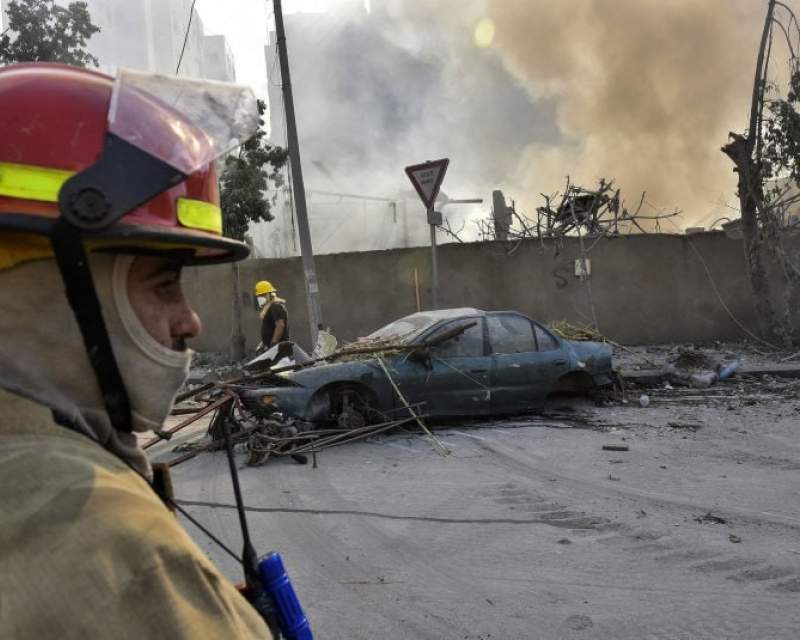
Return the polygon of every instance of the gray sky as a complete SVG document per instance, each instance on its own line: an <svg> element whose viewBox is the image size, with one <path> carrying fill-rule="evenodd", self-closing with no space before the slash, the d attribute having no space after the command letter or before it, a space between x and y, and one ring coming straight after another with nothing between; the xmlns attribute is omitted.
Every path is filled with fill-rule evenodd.
<svg viewBox="0 0 800 640"><path fill-rule="evenodd" d="M569 176L574 183L592 188L599 178L613 179L627 205L634 208L646 191L645 213L676 208L685 212L678 225L705 225L722 216L735 215L735 179L729 160L719 152L730 131L740 131L746 119L754 58L763 19L765 0L515 0L375 0L374 20L359 20L343 7L361 0L283 0L284 13L329 12L318 19L294 20L295 34L306 35L305 49L288 51L293 62L295 101L308 181L315 187L384 194L406 186L401 167L430 157L451 157L445 189L451 197L489 197L492 189L501 188L530 216L542 202L542 193L556 194ZM196 0L207 34L225 34L236 58L237 81L251 85L261 97L267 93L264 47L273 22L272 0ZM355 51L330 40L351 40ZM464 216L484 216L486 205ZM316 175L318 164L327 170Z"/></svg>
<svg viewBox="0 0 800 640"><path fill-rule="evenodd" d="M327 75L314 79L304 104L313 106L298 110L303 132L313 151L329 165L333 145L340 165L335 173L347 175L344 160L370 167L372 175L398 176L404 162L447 155L453 159L447 187L455 192L478 189L485 198L492 188L502 187L530 213L542 202L540 194L560 190L567 175L580 184L592 187L601 176L615 181L632 207L644 190L653 207L684 210L684 224L699 223L729 212L724 203L734 198L735 182L729 161L719 151L731 130L740 130L746 113L755 49L763 15L763 2L753 0L573 0L380 0L391 16L378 34L360 32L365 57L373 62L382 50L389 57L411 56L430 77L395 78L385 88L379 75L366 91L355 91L346 83L328 88L328 99L336 89L352 89L338 101L320 100L321 85L341 72L327 60L320 62ZM226 34L236 57L238 79L264 94L266 72L263 51L272 11L271 0L197 0L207 33ZM359 148L348 154L357 133L345 114L336 121L336 108L363 115L361 130L372 136L365 149L379 149L380 167ZM284 0L284 12L333 9L349 0ZM386 115L395 102L406 110L419 105L414 126L404 129ZM489 22L488 45L481 45L482 24ZM391 61L373 67L391 74ZM367 38L380 40L367 52ZM303 91L296 82L296 103ZM522 101L515 86L528 93ZM348 64L358 67L360 60L353 57ZM346 28L333 19L331 28Z"/></svg>

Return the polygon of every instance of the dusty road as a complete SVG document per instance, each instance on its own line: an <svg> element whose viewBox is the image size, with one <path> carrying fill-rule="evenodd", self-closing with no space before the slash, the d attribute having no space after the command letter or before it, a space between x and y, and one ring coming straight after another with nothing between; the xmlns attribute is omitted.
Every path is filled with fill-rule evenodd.
<svg viewBox="0 0 800 640"><path fill-rule="evenodd" d="M438 432L453 454L443 459L419 436L399 434L323 452L317 470L282 459L240 472L255 542L261 553L274 548L283 553L319 639L404 638L510 640L536 638L792 639L800 637L800 406L797 382L755 385L725 384L706 391L709 399L689 390L651 392L652 404L598 408L585 401L551 419L505 421L486 425L453 425ZM189 509L235 550L240 541L224 454L207 453L174 469L176 493ZM240 579L240 569L189 523L186 528L231 578ZM626 444L630 451L603 451L603 444Z"/></svg>

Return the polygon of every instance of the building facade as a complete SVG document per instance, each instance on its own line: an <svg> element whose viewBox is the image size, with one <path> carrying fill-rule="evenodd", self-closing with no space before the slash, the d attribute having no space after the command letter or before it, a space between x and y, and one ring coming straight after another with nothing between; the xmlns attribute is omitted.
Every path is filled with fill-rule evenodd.
<svg viewBox="0 0 800 640"><path fill-rule="evenodd" d="M98 58L100 70L113 73L120 67L149 71L174 76L183 50L179 76L228 81L235 81L235 68L232 54L223 35L205 36L202 20L197 11L192 9L192 0L85 0L93 23L101 29L88 42L88 51ZM4 26L6 21L5 10L9 0L0 0ZM59 4L67 5L69 0L59 0Z"/></svg>

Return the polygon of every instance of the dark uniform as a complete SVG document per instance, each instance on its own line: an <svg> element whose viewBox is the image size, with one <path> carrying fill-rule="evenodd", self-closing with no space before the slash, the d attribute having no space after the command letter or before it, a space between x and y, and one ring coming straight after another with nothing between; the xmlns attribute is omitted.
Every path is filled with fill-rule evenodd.
<svg viewBox="0 0 800 640"><path fill-rule="evenodd" d="M272 343L272 339L275 332L276 324L283 319L285 327L280 341L286 341L290 339L288 316L285 301L278 299L274 299L269 305L262 317L261 330L261 340L265 348L269 348Z"/></svg>

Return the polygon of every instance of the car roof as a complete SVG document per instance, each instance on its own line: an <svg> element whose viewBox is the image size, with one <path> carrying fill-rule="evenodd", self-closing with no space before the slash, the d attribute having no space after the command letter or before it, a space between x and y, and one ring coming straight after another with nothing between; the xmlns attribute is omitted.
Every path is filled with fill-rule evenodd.
<svg viewBox="0 0 800 640"><path fill-rule="evenodd" d="M482 316L487 315L485 311L474 308L466 307L461 308L443 309L418 312L407 317L426 316L438 320L456 318L464 316Z"/></svg>
<svg viewBox="0 0 800 640"><path fill-rule="evenodd" d="M422 316L429 317L437 321L456 318L466 316L476 316L481 317L489 315L506 314L513 314L526 317L526 315L516 310L506 309L501 310L487 311L470 307L462 307L458 308L444 309L418 312L405 317L415 317Z"/></svg>

